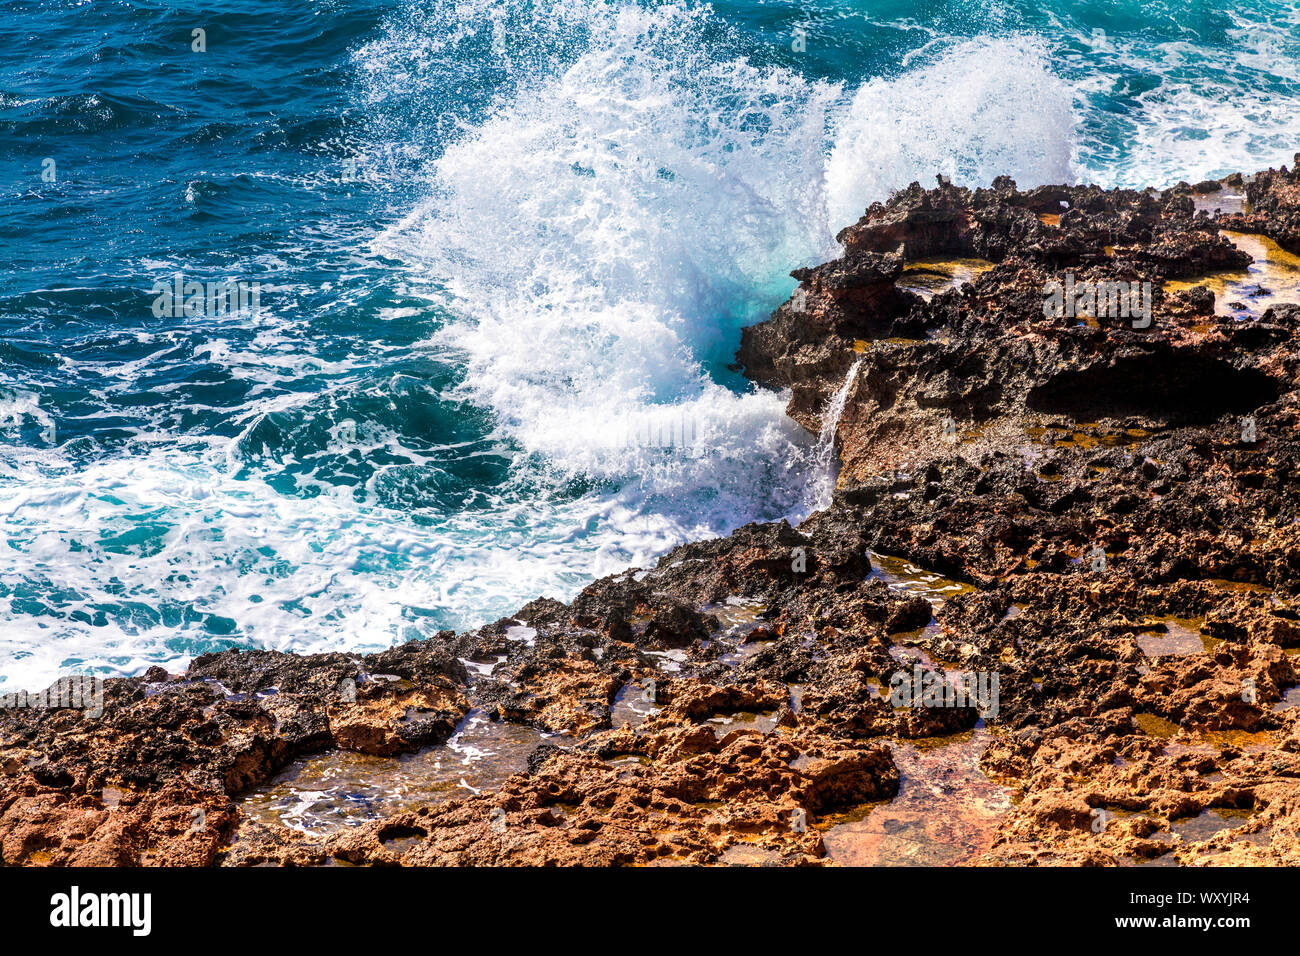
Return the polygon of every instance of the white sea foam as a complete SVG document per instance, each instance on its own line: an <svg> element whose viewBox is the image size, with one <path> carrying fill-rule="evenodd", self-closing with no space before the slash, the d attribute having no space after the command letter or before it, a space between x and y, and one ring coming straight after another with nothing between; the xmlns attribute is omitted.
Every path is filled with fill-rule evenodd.
<svg viewBox="0 0 1300 956"><path fill-rule="evenodd" d="M157 662L174 668L228 635L241 645L299 652L374 648L398 640L428 636L446 623L480 622L539 593L569 594L593 575L647 562L677 541L680 530L639 512L634 497L556 505L540 515L522 502L495 511L487 528L482 516L458 515L432 526L412 523L406 513L359 504L345 492L306 499L282 494L257 479L235 480L225 468L162 449L150 456L57 471L51 460L10 463L0 517L7 539L6 567L23 582L3 605L6 685L38 688L58 673L93 667L99 672L129 675ZM588 541L591 521L622 527L624 535ZM459 622L456 611L473 616Z"/></svg>
<svg viewBox="0 0 1300 956"><path fill-rule="evenodd" d="M1074 180L1075 119L1072 90L1052 73L1044 44L1027 37L983 38L948 46L943 54L916 61L911 70L894 79L872 79L858 89L838 126L827 169L827 192L832 221L846 226L862 215L864 206L915 180L932 187L936 173L944 175L960 185L986 185L999 175L1011 175L1023 187Z"/></svg>

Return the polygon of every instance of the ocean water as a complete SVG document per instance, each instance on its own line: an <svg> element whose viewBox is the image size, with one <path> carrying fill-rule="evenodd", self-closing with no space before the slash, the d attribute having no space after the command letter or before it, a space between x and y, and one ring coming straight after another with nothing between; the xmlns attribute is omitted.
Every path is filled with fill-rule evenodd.
<svg viewBox="0 0 1300 956"><path fill-rule="evenodd" d="M1288 162L1300 144L1300 14L1292 3L1020 2L869 0L649 4L632 0L295 0L216 0L200 9L168 2L9 0L0 4L0 632L2 685L34 688L62 673L128 674L218 648L367 649L493 620L539 594L567 599L589 580L751 520L804 516L826 491L825 454L784 416L782 396L755 392L729 368L742 326L760 320L793 289L788 270L835 255L834 233L891 190L940 173L972 186L1007 173L1023 184L1087 180L1109 185L1162 185ZM178 273L183 282L257 284L255 309L156 308Z"/></svg>

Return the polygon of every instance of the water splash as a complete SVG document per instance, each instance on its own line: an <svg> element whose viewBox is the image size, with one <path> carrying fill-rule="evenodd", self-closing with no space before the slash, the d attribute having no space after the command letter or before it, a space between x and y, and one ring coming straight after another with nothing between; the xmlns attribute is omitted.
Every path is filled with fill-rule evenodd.
<svg viewBox="0 0 1300 956"><path fill-rule="evenodd" d="M895 79L873 78L858 89L838 126L826 169L827 201L832 220L846 225L859 219L866 205L915 180L932 187L934 174L943 174L959 185L985 185L998 175L1012 175L1022 186L1073 181L1076 172L1073 162L1076 122L1071 88L1052 73L1045 44L1032 36L982 37L959 44Z"/></svg>

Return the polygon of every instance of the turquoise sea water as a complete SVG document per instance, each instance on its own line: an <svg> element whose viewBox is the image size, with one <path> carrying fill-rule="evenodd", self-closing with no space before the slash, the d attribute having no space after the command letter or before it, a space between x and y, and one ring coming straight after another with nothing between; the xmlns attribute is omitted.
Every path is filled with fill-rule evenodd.
<svg viewBox="0 0 1300 956"><path fill-rule="evenodd" d="M1289 162L1300 143L1300 14L1291 3L909 2L654 4L629 2L226 0L207 4L7 0L0 8L0 652L6 685L35 686L61 672L131 673L227 645L304 650L374 647L492 620L541 593L565 599L593 577L652 559L673 545L757 519L804 515L825 489L812 441L783 417L781 397L754 393L728 369L741 327L760 319L790 292L789 269L834 255L833 234L892 189L942 173L972 185L1009 173L1023 185L1068 180L1152 186ZM259 283L259 310L156 315L154 286L180 273L185 281Z"/></svg>

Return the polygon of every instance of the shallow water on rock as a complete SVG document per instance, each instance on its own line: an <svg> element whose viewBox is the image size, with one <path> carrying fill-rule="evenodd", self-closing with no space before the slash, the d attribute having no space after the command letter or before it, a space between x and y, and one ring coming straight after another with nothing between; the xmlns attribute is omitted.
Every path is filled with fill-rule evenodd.
<svg viewBox="0 0 1300 956"><path fill-rule="evenodd" d="M909 665L920 664L926 668L934 668L938 666L924 648L905 643L899 643L890 647L889 652L891 657L903 664ZM894 635L895 640L901 639L905 641L911 638L913 633L917 637L924 635L925 630L919 632L905 633L901 635ZM888 695L882 693L882 697Z"/></svg>
<svg viewBox="0 0 1300 956"><path fill-rule="evenodd" d="M1218 588L1234 593L1247 593L1274 594L1269 586L1252 582L1247 582L1216 578L1203 579Z"/></svg>
<svg viewBox="0 0 1300 956"><path fill-rule="evenodd" d="M622 727L625 723L634 728L638 727L650 716L661 709L651 699L647 699L647 688L638 683L628 683L617 694L611 708L611 727L615 729Z"/></svg>
<svg viewBox="0 0 1300 956"><path fill-rule="evenodd" d="M744 711L710 717L707 722L712 725L716 736L720 738L733 730L740 729L752 729L764 734L772 732L777 726L778 711L774 710L767 712L752 712Z"/></svg>
<svg viewBox="0 0 1300 956"><path fill-rule="evenodd" d="M1214 640L1201 634L1202 619L1190 619L1174 618L1162 622L1165 628L1164 632L1149 632L1138 635L1136 640L1143 653L1149 657L1188 656L1206 652L1212 646L1206 642Z"/></svg>
<svg viewBox="0 0 1300 956"><path fill-rule="evenodd" d="M1257 318L1274 305L1280 303L1300 303L1300 257L1283 249L1273 240L1263 236L1226 231L1222 233L1255 260L1244 272L1223 272L1195 279L1165 282L1164 288L1167 293L1186 291L1197 286L1207 286L1215 295L1215 313L1223 317ZM1233 307L1232 303L1240 303L1240 307Z"/></svg>
<svg viewBox="0 0 1300 956"><path fill-rule="evenodd" d="M895 866L944 866L968 863L991 847L999 820L1011 807L1011 790L994 782L979 769L979 761L990 739L981 721L973 733L924 741L900 741L892 744L893 757L901 776L899 794L887 803L870 805L833 819L822 836L828 858L846 865Z"/></svg>
<svg viewBox="0 0 1300 956"><path fill-rule="evenodd" d="M771 645L772 641L760 640L756 640L734 645L735 650L719 655L718 661L732 667L738 666L759 653L765 648Z"/></svg>
<svg viewBox="0 0 1300 956"><path fill-rule="evenodd" d="M716 863L727 866L754 866L777 865L781 860L780 854L762 847L744 843L729 846L719 857Z"/></svg>
<svg viewBox="0 0 1300 956"><path fill-rule="evenodd" d="M1175 736L1180 730L1179 725L1152 713L1136 713L1133 720L1144 734L1162 739L1169 739Z"/></svg>
<svg viewBox="0 0 1300 956"><path fill-rule="evenodd" d="M763 640L750 640L749 636L762 625L766 605L755 599L733 596L722 603L706 605L701 608L701 613L712 615L719 621L719 629L712 639L720 641L722 645L731 649L721 654L718 660L733 667L757 653L770 642Z"/></svg>
<svg viewBox="0 0 1300 956"><path fill-rule="evenodd" d="M668 673L680 672L682 664L686 662L689 656L688 652L680 647L662 651L648 650L643 652L646 656L656 659L656 666L662 671Z"/></svg>
<svg viewBox="0 0 1300 956"><path fill-rule="evenodd" d="M1252 815L1250 811L1228 808L1209 808L1193 816L1171 821L1169 826L1171 841L1174 834L1180 838L1182 845L1202 842L1210 839L1221 833L1243 826ZM1232 839L1234 844L1247 843L1266 847L1272 840L1271 826L1254 832L1238 834ZM1139 867L1181 867L1173 851L1145 861L1135 861Z"/></svg>
<svg viewBox="0 0 1300 956"><path fill-rule="evenodd" d="M1066 425L1037 425L1026 427L1025 432L1030 442L1036 444L1045 444L1050 433L1052 447L1088 450L1096 448L1123 448L1134 451L1155 434L1155 430L1138 427L1108 427L1096 422L1073 422Z"/></svg>
<svg viewBox="0 0 1300 956"><path fill-rule="evenodd" d="M317 837L347 826L354 826L416 806L435 803L499 787L510 774L526 769L528 756L541 744L563 739L526 726L490 721L480 710L470 712L447 744L405 755L384 758L339 750L296 762L271 781L247 794L239 806L244 818L262 823L283 825Z"/></svg>
<svg viewBox="0 0 1300 956"><path fill-rule="evenodd" d="M944 601L960 594L976 591L973 585L962 583L916 566L908 560L868 550L872 569L866 580L880 579L892 590L909 595L918 595L929 600L936 611L941 607Z"/></svg>
<svg viewBox="0 0 1300 956"><path fill-rule="evenodd" d="M927 258L909 262L905 267L902 275L896 284L900 288L917 293L927 300L947 290L960 288L965 282L972 282L980 275L993 267L993 263L980 258L959 258L955 259Z"/></svg>
<svg viewBox="0 0 1300 956"><path fill-rule="evenodd" d="M1251 815L1249 811L1221 808L1209 808L1190 818L1171 821L1170 826L1171 831L1181 837L1184 843L1198 842L1207 840L1219 833L1243 825Z"/></svg>
<svg viewBox="0 0 1300 956"><path fill-rule="evenodd" d="M720 626L720 633L725 636L734 637L745 634L762 624L762 614L766 607L763 602L756 599L732 596L724 602L702 606L701 613L716 617Z"/></svg>

